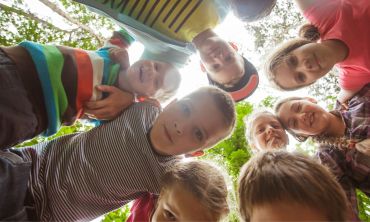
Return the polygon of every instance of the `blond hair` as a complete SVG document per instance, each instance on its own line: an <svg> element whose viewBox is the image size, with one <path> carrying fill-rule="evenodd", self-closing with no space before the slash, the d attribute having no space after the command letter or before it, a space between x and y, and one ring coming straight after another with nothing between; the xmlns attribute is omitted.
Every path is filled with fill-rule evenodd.
<svg viewBox="0 0 370 222"><path fill-rule="evenodd" d="M228 199L228 193L225 179L221 172L217 168L206 162L202 161L192 161L183 161L178 163L169 171L163 176L161 194L175 184L181 184L188 191L194 195L204 207L206 207L214 218L218 221L225 217L229 211L227 197Z"/></svg>
<svg viewBox="0 0 370 222"><path fill-rule="evenodd" d="M326 167L311 159L300 154L292 154L282 150L270 151L261 152L253 157L242 167L238 183L238 193L240 213L243 221L249 221L252 215L252 208L258 206L262 206L265 204L278 204L279 202L288 201L316 209L324 213L330 221L344 221L346 218L346 213L347 207L345 194L341 187L332 174Z"/></svg>

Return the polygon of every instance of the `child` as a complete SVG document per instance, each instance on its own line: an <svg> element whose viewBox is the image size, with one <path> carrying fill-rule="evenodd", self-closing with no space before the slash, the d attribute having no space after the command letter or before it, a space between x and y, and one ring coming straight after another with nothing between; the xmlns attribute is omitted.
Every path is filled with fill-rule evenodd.
<svg viewBox="0 0 370 222"><path fill-rule="evenodd" d="M159 198L152 194L147 194L140 199L135 201L131 210L131 214L126 222L143 221L220 221L228 212L227 194L228 192L224 177L217 168L205 162L199 161L182 161L177 164L163 176L162 186Z"/></svg>
<svg viewBox="0 0 370 222"><path fill-rule="evenodd" d="M204 87L177 101L173 101L160 114L160 108L145 102L133 104L115 119L84 133L68 135L30 147L22 148L20 155L25 163L32 163L28 192L32 199L29 204L35 207L36 213L34 220L57 220L61 221L90 220L122 206L132 200L139 198L145 192L158 193L160 189L160 182L165 170L172 166L177 160L176 155L189 153L211 147L231 133L235 123L235 110L232 98L225 92L214 87Z"/></svg>
<svg viewBox="0 0 370 222"><path fill-rule="evenodd" d="M96 51L87 51L63 46L43 45L32 42L22 42L17 46L0 48L0 55L4 62L1 68L1 80L10 86L5 87L0 99L2 106L0 110L1 129L5 129L0 136L0 148L6 148L33 137L42 132L46 135L53 135L62 124L71 124L84 114L84 103L102 99L102 93L96 89L97 84L116 85L122 90L142 96L164 99L174 95L180 83L180 73L170 64L154 60L140 60L129 67L128 57L125 49L134 39L122 29L119 33L115 31L113 36L104 47ZM132 95L123 93L114 104L121 110L132 103ZM114 57L118 57L119 63L110 58L112 53Z"/></svg>
<svg viewBox="0 0 370 222"><path fill-rule="evenodd" d="M343 103L349 99L365 85L370 82L370 41L370 26L367 24L370 19L370 1L366 0L347 0L343 1L331 0L314 0L310 1L302 0L296 0L305 16L313 25L303 26L300 32L303 38L292 40L283 44L272 54L266 63L266 72L269 80L283 90L292 90L304 87L314 83L318 79L327 74L335 64L339 69L339 83L342 90L337 99Z"/></svg>
<svg viewBox="0 0 370 222"><path fill-rule="evenodd" d="M243 166L239 177L238 188L239 209L243 221L346 221L346 203L345 196L343 191L332 175L325 167L303 155L293 154L282 150L277 151L271 151L261 152L254 156Z"/></svg>
<svg viewBox="0 0 370 222"><path fill-rule="evenodd" d="M187 63L189 56L198 50L204 70L207 74L210 84L214 85L223 89L231 94L236 102L246 98L252 94L258 85L258 76L257 71L253 65L246 59L237 53L237 49L230 44L219 37L212 29L223 20L233 4L234 8L242 9L241 4L248 5L244 2L236 1L223 1L219 0L199 1L123 1L120 2L109 1L76 0L76 1L93 8L94 11L110 17L134 34L135 38L145 46L145 50L141 58L148 59L159 58L163 61L173 64L177 67L181 67ZM271 9L270 5L274 5L275 1L268 0L266 1L249 1L250 7L256 6L256 10L251 11L263 14L264 9Z"/></svg>
<svg viewBox="0 0 370 222"><path fill-rule="evenodd" d="M284 127L296 138L300 141L304 141L309 137L320 144L317 155L323 164L329 166L332 171L346 192L348 200L352 203L353 218L356 219L358 212L355 188L361 189L366 195L370 195L370 164L369 145L365 143L370 137L370 120L369 116L370 98L370 84L367 84L364 88L355 95L348 103L348 108L338 102L336 110L328 112L317 105L315 100L311 98L305 98L293 97L285 99L277 103L275 110Z"/></svg>
<svg viewBox="0 0 370 222"><path fill-rule="evenodd" d="M246 133L245 135L251 147L253 152L255 153L259 151L273 149L285 149L285 148L289 142L289 140L284 128L282 126L280 122L276 116L270 112L266 110L253 112L249 117L245 119Z"/></svg>

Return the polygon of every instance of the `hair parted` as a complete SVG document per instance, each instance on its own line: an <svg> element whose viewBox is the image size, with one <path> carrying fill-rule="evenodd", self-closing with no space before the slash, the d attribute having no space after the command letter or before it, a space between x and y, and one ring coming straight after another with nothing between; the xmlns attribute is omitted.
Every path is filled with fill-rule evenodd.
<svg viewBox="0 0 370 222"><path fill-rule="evenodd" d="M229 210L228 201L228 192L224 176L216 167L207 162L196 160L191 161L182 161L173 166L164 176L162 182L162 188L161 193L166 191L169 188L175 184L181 184L188 191L194 195L209 211L216 221L218 221L228 214Z"/></svg>
<svg viewBox="0 0 370 222"><path fill-rule="evenodd" d="M276 4L276 0L247 0L249 1L243 0L233 0L229 1L231 2L232 9L234 13L238 18L244 22L250 22L258 20L263 18L269 15L275 6Z"/></svg>
<svg viewBox="0 0 370 222"><path fill-rule="evenodd" d="M297 100L306 100L306 98L302 97L288 97L277 101L274 108L275 116L278 113L282 105L287 102ZM302 142L306 141L308 137L308 136L299 135L295 133L285 125L281 122L282 125L288 133L290 133L297 141Z"/></svg>
<svg viewBox="0 0 370 222"><path fill-rule="evenodd" d="M223 118L227 131L226 137L231 134L234 128L236 121L236 117L235 104L233 99L230 95L230 94L223 90L213 86L203 86L205 87L201 87L187 96L186 97L197 99L196 96L204 94L208 94L214 99L216 106L220 111L223 115ZM220 140L220 138L216 140Z"/></svg>
<svg viewBox="0 0 370 222"><path fill-rule="evenodd" d="M329 221L345 221L347 208L345 194L341 187L332 174L327 168L310 158L299 154L294 154L281 150L276 151L263 151L254 156L242 167L238 183L238 194L240 213L243 221L250 221L253 207L262 206L265 204L279 204L279 202L290 202L307 206L320 211L326 214Z"/></svg>
<svg viewBox="0 0 370 222"><path fill-rule="evenodd" d="M276 80L275 71L279 66L287 57L290 53L292 51L300 47L309 43L312 43L312 41L307 40L300 38L296 38L283 43L280 45L270 54L265 62L264 66L265 74L270 83L276 88L280 90L289 91L295 90L303 87L305 86L299 86L291 88L286 88L280 85L279 84Z"/></svg>

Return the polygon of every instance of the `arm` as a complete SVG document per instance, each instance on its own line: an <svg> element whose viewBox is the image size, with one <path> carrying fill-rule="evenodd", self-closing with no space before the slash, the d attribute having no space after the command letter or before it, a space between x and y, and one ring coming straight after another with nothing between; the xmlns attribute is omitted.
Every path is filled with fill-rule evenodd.
<svg viewBox="0 0 370 222"><path fill-rule="evenodd" d="M84 108L85 112L88 117L97 119L102 120L109 120L117 117L120 113L134 102L134 95L130 93L121 90L113 86L101 85L96 88L103 92L109 93L108 97L102 100L96 101L89 101L84 104Z"/></svg>
<svg viewBox="0 0 370 222"><path fill-rule="evenodd" d="M337 100L342 104L344 104L356 94L359 90L349 90L341 89L340 93L338 95Z"/></svg>
<svg viewBox="0 0 370 222"><path fill-rule="evenodd" d="M296 3L299 8L300 8L301 12L303 12L309 8L313 5L318 3L323 0L295 0Z"/></svg>

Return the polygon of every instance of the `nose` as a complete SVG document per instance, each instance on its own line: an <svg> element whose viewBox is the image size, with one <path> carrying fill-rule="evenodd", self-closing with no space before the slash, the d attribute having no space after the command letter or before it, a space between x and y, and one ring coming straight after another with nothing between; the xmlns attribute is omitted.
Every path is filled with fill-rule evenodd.
<svg viewBox="0 0 370 222"><path fill-rule="evenodd" d="M181 124L177 121L174 122L174 127L177 134L178 135L182 135L183 131L183 127L182 124Z"/></svg>
<svg viewBox="0 0 370 222"><path fill-rule="evenodd" d="M266 132L269 136L270 135L273 133L274 129L273 127L269 126L267 126L266 128Z"/></svg>

